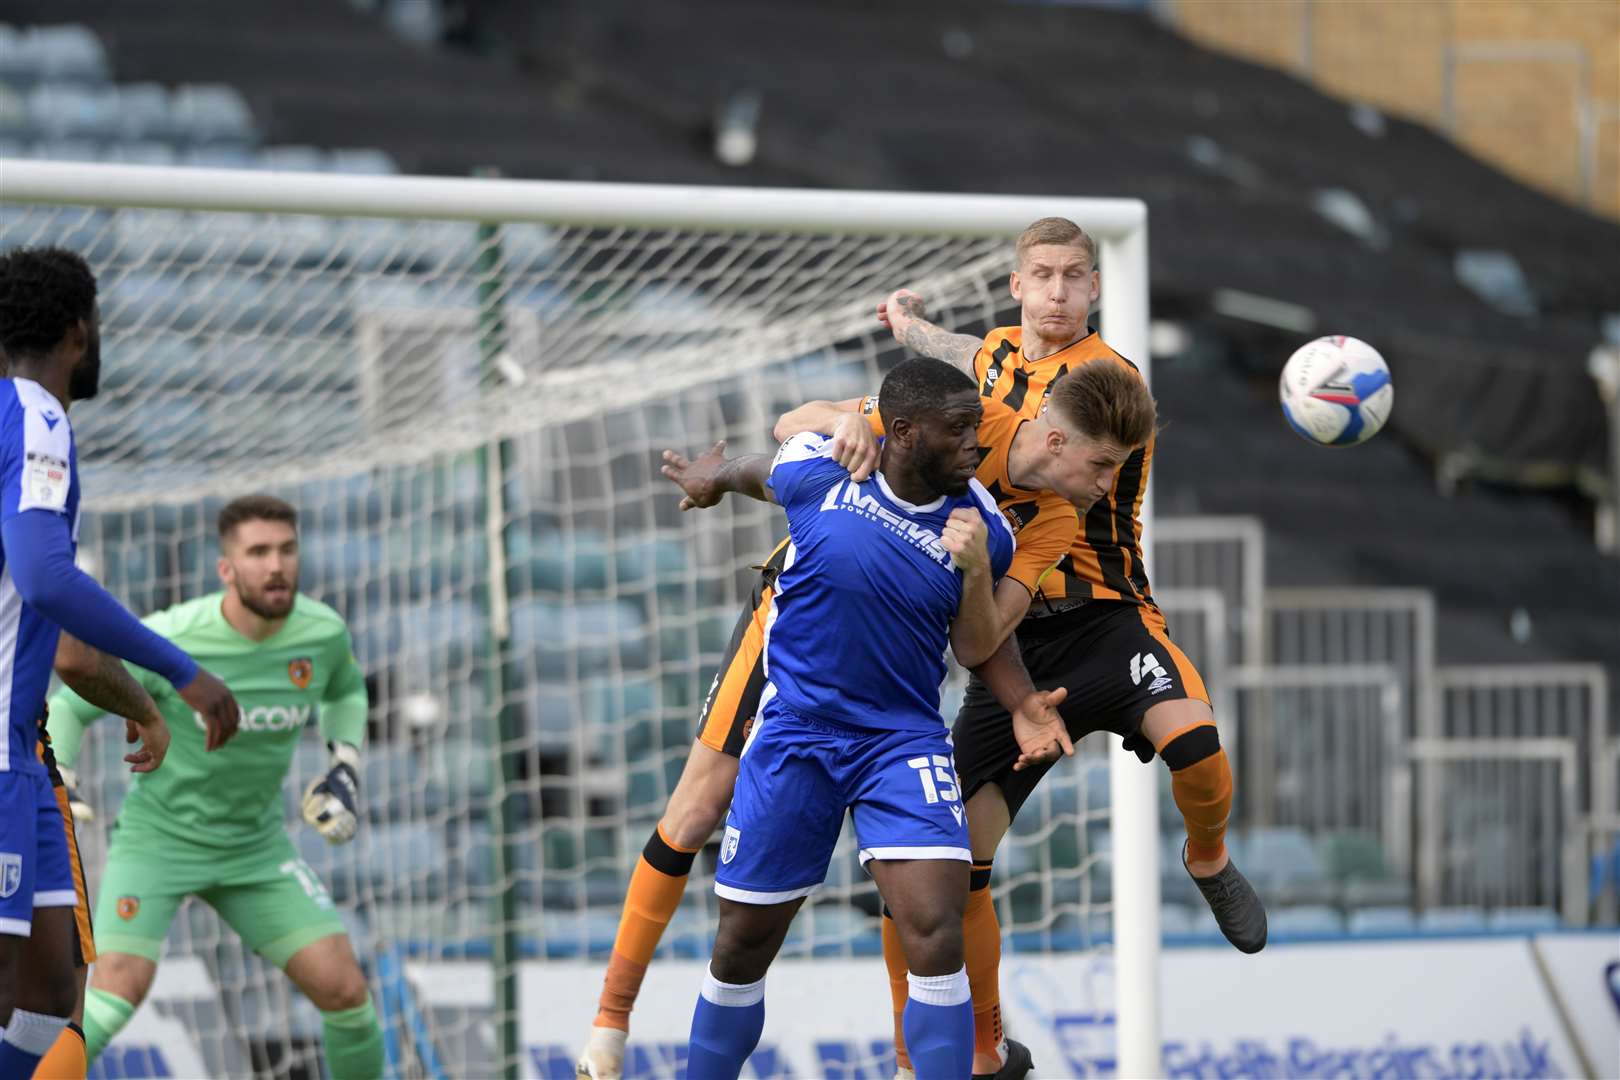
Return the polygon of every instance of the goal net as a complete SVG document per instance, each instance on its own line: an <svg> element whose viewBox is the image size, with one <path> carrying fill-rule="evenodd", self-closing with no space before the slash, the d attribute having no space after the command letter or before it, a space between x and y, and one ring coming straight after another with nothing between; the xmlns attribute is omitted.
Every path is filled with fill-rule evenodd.
<svg viewBox="0 0 1620 1080"><path fill-rule="evenodd" d="M327 762L313 724L303 734L284 792L290 834L341 910L387 1029L390 1065L399 1075L561 1074L588 1025L630 870L684 764L701 702L759 562L786 528L775 508L735 498L708 512L681 514L657 464L664 447L694 453L725 437L735 451L767 451L774 417L801 401L869 393L902 353L874 318L875 302L899 285L918 289L944 325L976 332L1017 319L1005 286L1013 235L1036 216L1067 213L1103 238L1106 333L1127 355L1146 356L1144 245L1140 205L1106 201L666 189L624 186L325 177L8 162L0 246L60 244L84 253L100 277L104 391L74 411L84 495L81 563L140 614L217 589L214 517L226 499L261 490L287 497L301 512L301 588L346 616L372 697L361 792L366 822L352 843L332 848L298 819L294 796ZM1069 956L1117 942L1119 992L1150 995L1157 926L1126 928L1122 893L1156 881L1150 837L1146 868L1122 872L1109 853L1144 846L1109 832L1122 799L1153 811L1152 788L1108 782L1114 765L1100 742L1040 785L997 861L995 893L1012 952ZM194 897L174 921L155 994L112 1053L127 1075L139 1054L164 1053L209 1075L318 1076L320 1016ZM849 961L878 953L877 897L846 836L824 887L798 916L783 957ZM116 727L103 723L87 737L79 772L99 819L80 832L93 888L128 776ZM700 858L659 957L704 959L716 916L713 847ZM689 1018L696 979L663 1009ZM873 1076L886 1021L866 1047ZM866 961L877 995L886 988L878 960ZM182 1029L190 1043L165 1045L162 1032Z"/></svg>

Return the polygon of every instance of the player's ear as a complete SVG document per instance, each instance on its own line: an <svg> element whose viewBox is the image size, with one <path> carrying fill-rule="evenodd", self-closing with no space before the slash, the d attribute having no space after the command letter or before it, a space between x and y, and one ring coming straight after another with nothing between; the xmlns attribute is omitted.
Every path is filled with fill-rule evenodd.
<svg viewBox="0 0 1620 1080"><path fill-rule="evenodd" d="M223 554L217 559L216 568L219 577L224 584L229 585L233 584L234 580L234 569L228 559Z"/></svg>
<svg viewBox="0 0 1620 1080"><path fill-rule="evenodd" d="M1100 275L1097 269L1093 268L1089 275L1090 282L1089 297L1089 301L1090 305L1095 306L1100 296Z"/></svg>
<svg viewBox="0 0 1620 1080"><path fill-rule="evenodd" d="M886 423L887 437L895 440L897 444L908 448L912 446L915 433L915 426L910 417L900 416Z"/></svg>
<svg viewBox="0 0 1620 1080"><path fill-rule="evenodd" d="M64 336L64 344L69 352L76 355L81 355L86 351L90 338L89 324L86 319L80 318L73 321L68 327Z"/></svg>
<svg viewBox="0 0 1620 1080"><path fill-rule="evenodd" d="M1016 269L1009 274L1009 290L1010 294L1015 301L1021 301L1021 284L1020 277Z"/></svg>

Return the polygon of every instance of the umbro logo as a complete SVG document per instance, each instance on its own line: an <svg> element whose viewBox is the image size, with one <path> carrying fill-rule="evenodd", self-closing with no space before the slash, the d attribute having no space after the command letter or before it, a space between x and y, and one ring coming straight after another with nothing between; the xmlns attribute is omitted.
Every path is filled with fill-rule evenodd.
<svg viewBox="0 0 1620 1080"><path fill-rule="evenodd" d="M1154 681L1149 688L1149 694L1157 694L1168 688L1171 683L1167 672L1154 655L1150 652L1144 654L1140 653L1133 656L1130 666L1130 673L1133 685L1141 685L1144 678L1153 677Z"/></svg>

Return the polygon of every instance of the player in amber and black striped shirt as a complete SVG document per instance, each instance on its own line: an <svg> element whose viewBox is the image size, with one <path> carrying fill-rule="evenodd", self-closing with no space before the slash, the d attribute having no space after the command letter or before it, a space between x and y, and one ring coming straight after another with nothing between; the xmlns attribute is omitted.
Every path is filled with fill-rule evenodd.
<svg viewBox="0 0 1620 1080"><path fill-rule="evenodd" d="M1171 639L1152 596L1142 556L1140 512L1155 446L1151 439L1125 456L1090 506L1080 506L1083 530L1056 569L1044 577L1031 610L1017 630L1018 649L1037 687L1065 686L1069 696L1061 708L1074 740L1094 730L1113 730L1146 762L1159 755L1171 771L1172 790L1188 831L1184 860L1229 941L1245 952L1259 951L1266 941L1265 909L1228 857L1223 840L1232 797L1232 778L1200 674ZM1100 291L1095 242L1078 225L1060 217L1037 220L1019 237L1009 291L1020 304L1020 326L996 329L983 338L951 333L929 322L921 296L900 289L878 307L879 317L909 349L953 363L979 381L981 395L1021 410L1047 397L1057 379L1088 364L1116 365L1140 376L1133 365L1107 345L1086 321ZM972 883L985 900L970 900L966 947L976 1009L999 1000L994 961L999 959L999 932L988 897L989 864L997 846L1048 765L1014 772L1008 754L1005 713L975 680L955 724L956 763L967 802L976 872ZM885 924L884 940L892 978L905 967L892 928ZM988 925L971 926L975 911L988 909ZM1105 416L1080 420L1094 431Z"/></svg>

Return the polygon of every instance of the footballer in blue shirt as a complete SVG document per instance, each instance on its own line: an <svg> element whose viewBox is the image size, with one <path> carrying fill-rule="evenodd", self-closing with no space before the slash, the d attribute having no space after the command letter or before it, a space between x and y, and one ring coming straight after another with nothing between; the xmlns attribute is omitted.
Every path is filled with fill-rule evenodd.
<svg viewBox="0 0 1620 1080"><path fill-rule="evenodd" d="M862 860L892 913L912 969L903 1030L919 1080L965 1080L971 1073L975 1029L962 950L962 918L969 883L970 847L947 728L939 709L948 646L965 667L983 666L1002 645L991 589L1013 558L1014 535L988 492L974 479L981 406L975 382L941 361L913 359L902 362L883 380L878 404L887 432L878 471L859 483L833 458L831 438L809 433L785 442L775 458L743 457L724 462L714 488L768 498L787 511L790 540L763 646L766 683L757 720L745 746L715 878L721 917L710 965L694 1015L687 1071L692 1080L735 1079L761 1036L764 977L798 909L824 878L847 810L853 819ZM1046 696L1052 742L1044 754L1070 750L1055 711L1061 690Z"/></svg>

